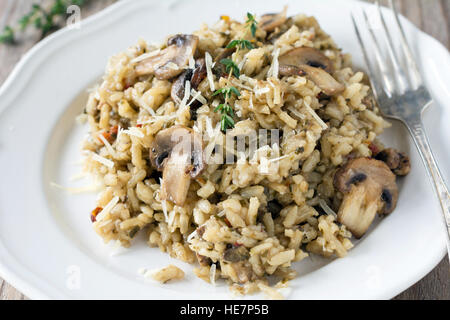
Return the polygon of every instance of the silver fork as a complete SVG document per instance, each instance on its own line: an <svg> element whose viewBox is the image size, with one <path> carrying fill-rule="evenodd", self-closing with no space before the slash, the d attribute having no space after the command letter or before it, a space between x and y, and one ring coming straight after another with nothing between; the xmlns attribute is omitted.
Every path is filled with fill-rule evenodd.
<svg viewBox="0 0 450 320"><path fill-rule="evenodd" d="M440 202L447 231L447 249L450 259L450 196L430 147L422 121L422 113L433 101L428 91L424 85L423 81L406 40L405 34L400 22L398 14L392 0L389 0L390 6L394 13L396 24L400 33L401 46L407 65L406 72L399 62L399 58L394 48L392 37L388 30L379 1L376 1L379 16L385 35L388 54L390 61L386 61L381 54L381 49L376 37L374 31L365 11L362 11L373 45L377 69L370 62L369 55L354 16L351 15L357 37L361 47L367 67L373 91L381 111L386 117L400 120L407 128L413 139L435 189ZM387 67L391 62L392 68Z"/></svg>

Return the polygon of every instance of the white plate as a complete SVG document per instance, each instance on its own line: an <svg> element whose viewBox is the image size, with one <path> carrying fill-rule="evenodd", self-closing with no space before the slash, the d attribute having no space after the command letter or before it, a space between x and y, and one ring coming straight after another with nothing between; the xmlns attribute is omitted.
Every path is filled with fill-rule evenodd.
<svg viewBox="0 0 450 320"><path fill-rule="evenodd" d="M23 58L0 91L0 275L30 298L56 298L229 299L228 289L223 283L214 287L197 278L190 272L191 267L145 245L144 239L137 239L133 247L115 256L109 255L114 250L104 245L91 228L89 214L94 204L95 195L69 195L49 185L53 181L65 186L78 186L83 183L70 181L70 177L78 171L79 143L86 129L75 125L74 117L82 110L87 96L85 90L99 79L109 57L135 43L140 36L150 41L161 41L167 34L181 32L187 33L199 28L201 22L214 23L222 13L241 20L247 11L259 14L280 10L284 2L289 3L289 14L304 12L317 17L321 25L345 51L354 54L356 65L362 66L362 59L349 18L349 10L363 6L374 12L368 5L353 1L270 1L251 0L205 1L160 1L135 0L123 1L84 21L79 30L62 30L39 43ZM443 257L445 244L440 209L417 153L405 129L396 124L384 136L388 143L410 153L413 171L402 183L398 206L395 212L381 221L359 242L346 258L327 262L316 257L294 264L302 276L291 282L290 299L342 298L390 298L404 290L429 272ZM408 21L402 21L436 103L425 115L425 122L444 176L449 182L450 118L450 60L447 50L435 40L416 29ZM144 280L137 272L139 267L156 268L164 266L173 262L188 272L186 281L161 286Z"/></svg>

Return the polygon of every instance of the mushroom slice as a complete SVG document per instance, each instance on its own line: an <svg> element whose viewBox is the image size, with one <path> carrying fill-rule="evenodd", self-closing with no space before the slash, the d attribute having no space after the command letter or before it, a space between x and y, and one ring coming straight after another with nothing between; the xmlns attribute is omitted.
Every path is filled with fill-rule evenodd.
<svg viewBox="0 0 450 320"><path fill-rule="evenodd" d="M407 175L410 171L411 166L409 158L405 153L397 151L396 149L391 148L387 148L376 154L375 159L380 160L386 163L389 168L398 176L403 176Z"/></svg>
<svg viewBox="0 0 450 320"><path fill-rule="evenodd" d="M187 66L190 58L194 55L199 40L197 36L191 35L178 34L168 39L167 44L168 46L157 54L139 62L135 68L136 74L139 76L153 74L160 80L165 80L173 78L183 72L185 66Z"/></svg>
<svg viewBox="0 0 450 320"><path fill-rule="evenodd" d="M346 226L356 238L362 237L369 227L377 213L382 214L388 214L394 210L398 196L398 190L395 179L395 176L384 162L378 160L366 158L357 158L350 161L343 167L337 171L334 177L334 186L345 195L338 212L338 221Z"/></svg>
<svg viewBox="0 0 450 320"><path fill-rule="evenodd" d="M324 70L320 68L313 67L306 65L304 65L299 67L300 70L306 73L306 77L316 84L326 95L331 96L335 95L344 91L345 90L345 86L337 81L328 73Z"/></svg>
<svg viewBox="0 0 450 320"><path fill-rule="evenodd" d="M306 76L306 72L305 72L301 69L298 67L290 65L280 65L279 68L279 74L282 76L296 76L294 75L302 76Z"/></svg>
<svg viewBox="0 0 450 320"><path fill-rule="evenodd" d="M340 93L345 90L345 86L340 83L333 78L330 73L334 70L331 60L326 57L323 53L316 49L307 47L299 47L291 50L279 57L279 72L281 76L304 75L318 86L326 95L331 96Z"/></svg>
<svg viewBox="0 0 450 320"><path fill-rule="evenodd" d="M163 171L161 190L160 196L161 200L169 200L180 206L184 204L190 184L190 180L197 177L205 168L205 164L201 136L188 127L182 126L175 126L160 131L156 136L152 144L150 152L150 159L153 166L159 171Z"/></svg>
<svg viewBox="0 0 450 320"><path fill-rule="evenodd" d="M207 76L207 72L206 63L204 58L200 58L202 59L197 59L195 64L195 68L192 75L191 80L191 87L195 89L197 89L200 84Z"/></svg>
<svg viewBox="0 0 450 320"><path fill-rule="evenodd" d="M269 32L274 30L281 25L286 22L287 18L286 13L287 15L287 6L285 6L283 11L281 13L275 14L274 13L261 15L259 27L264 30Z"/></svg>
<svg viewBox="0 0 450 320"><path fill-rule="evenodd" d="M185 94L185 87L186 81L191 81L191 88L196 90L202 81L206 78L207 74L205 59L196 59L195 69L189 69L181 73L177 80L173 83L171 91L171 97L174 101L178 102L182 100Z"/></svg>
<svg viewBox="0 0 450 320"><path fill-rule="evenodd" d="M288 51L279 57L279 65L290 65L295 66L306 65L317 68L321 68L329 73L334 73L334 68L331 60L327 57L319 50L314 48L308 47L298 47Z"/></svg>
<svg viewBox="0 0 450 320"><path fill-rule="evenodd" d="M186 169L186 168L190 162L190 155L174 150L164 166L160 197L161 200L169 200L180 206L184 204L190 184L190 176Z"/></svg>
<svg viewBox="0 0 450 320"><path fill-rule="evenodd" d="M181 102L185 94L185 91L186 81L191 81L192 76L193 72L192 69L188 69L181 73L177 79L173 82L171 90L171 97L174 102L179 103Z"/></svg>

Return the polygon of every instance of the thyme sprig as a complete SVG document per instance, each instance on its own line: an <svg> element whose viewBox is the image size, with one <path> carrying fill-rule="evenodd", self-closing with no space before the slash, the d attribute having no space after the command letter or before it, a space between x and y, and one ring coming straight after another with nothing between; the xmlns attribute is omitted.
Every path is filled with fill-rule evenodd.
<svg viewBox="0 0 450 320"><path fill-rule="evenodd" d="M38 4L33 4L29 13L26 14L18 20L17 26L5 26L4 30L0 34L0 43L6 43L11 44L15 42L16 37L16 32L20 31L22 32L26 30L29 26L33 25L36 29L41 30L42 37L46 36L51 31L61 27L58 23L58 18L65 17L67 16L67 8L72 5L83 6L88 0L54 0L54 3L50 7L46 8Z"/></svg>
<svg viewBox="0 0 450 320"><path fill-rule="evenodd" d="M236 40L233 40L228 44L226 48L234 48L237 46L241 48L241 49L245 49L245 48L249 49L253 49L254 47L254 46L249 40L245 40L240 39Z"/></svg>
<svg viewBox="0 0 450 320"><path fill-rule="evenodd" d="M221 61L219 62L224 65L227 73L232 74L237 78L241 77L240 76L240 71L238 66L234 63L232 59L227 58L219 60Z"/></svg>
<svg viewBox="0 0 450 320"><path fill-rule="evenodd" d="M224 99L224 103L218 105L214 110L214 112L221 112L221 129L224 133L229 128L234 128L235 124L233 117L234 117L234 112L228 101L234 94L237 98L241 95L238 89L233 86L227 86L214 92L212 96L216 96L222 94ZM240 70L239 68L232 59L227 58L220 60L220 63L224 65L227 73L228 73L228 83L232 75L239 79L240 75ZM251 41L245 39L237 39L231 41L226 48L249 49L255 48ZM244 38L247 36L248 32L250 32L254 39L257 28L257 22L253 14L247 13L247 17L246 26L247 30L243 37Z"/></svg>
<svg viewBox="0 0 450 320"><path fill-rule="evenodd" d="M219 94L224 94L222 95L226 98L231 98L231 97L233 93L237 96L240 96L240 93L238 89L233 86L229 87L227 87L216 90L216 92L212 95L215 96Z"/></svg>
<svg viewBox="0 0 450 320"><path fill-rule="evenodd" d="M243 37L244 38L248 34L249 30L254 39L255 37L258 23L256 20L254 15L248 12L247 15L246 26L247 30ZM255 48L251 41L243 39L235 39L237 40L232 40L227 46L226 48L235 48L235 47L243 49L251 49Z"/></svg>
<svg viewBox="0 0 450 320"><path fill-rule="evenodd" d="M224 133L228 128L234 128L235 123L233 117L234 117L234 113L233 109L227 101L232 97L233 94L238 97L241 95L239 91L236 87L232 86L228 86L215 91L213 95L214 96L222 94L225 101L224 103L218 105L214 110L214 112L221 112L221 129Z"/></svg>
<svg viewBox="0 0 450 320"><path fill-rule="evenodd" d="M247 18L248 18L246 22L246 26L250 28L252 36L255 37L258 22L256 21L255 16L248 12L247 14Z"/></svg>
<svg viewBox="0 0 450 320"><path fill-rule="evenodd" d="M221 129L224 133L228 128L234 128L235 123L233 118L234 114L232 107L227 103L223 103L225 104L220 104L216 107L214 111L217 112L221 111L219 112L222 114L221 119Z"/></svg>

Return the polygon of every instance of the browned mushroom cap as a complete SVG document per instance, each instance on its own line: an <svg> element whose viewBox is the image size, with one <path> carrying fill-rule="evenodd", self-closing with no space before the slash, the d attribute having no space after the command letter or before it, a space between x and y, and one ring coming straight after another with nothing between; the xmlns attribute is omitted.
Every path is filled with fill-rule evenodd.
<svg viewBox="0 0 450 320"><path fill-rule="evenodd" d="M288 65L280 65L279 68L279 74L282 76L294 76L296 75L301 76L306 76L306 72L303 71L303 70L296 66Z"/></svg>
<svg viewBox="0 0 450 320"><path fill-rule="evenodd" d="M273 13L269 14L265 14L261 16L259 26L262 29L269 32L274 30L278 27L282 25L287 19L287 6L285 6L283 11L281 13L275 14Z"/></svg>
<svg viewBox="0 0 450 320"><path fill-rule="evenodd" d="M331 75L324 70L320 68L313 67L305 65L299 67L300 70L306 73L306 77L315 83L326 95L331 96L335 95L344 91L345 90L345 86L336 81Z"/></svg>
<svg viewBox="0 0 450 320"><path fill-rule="evenodd" d="M190 81L192 89L197 89L201 82L206 78L207 74L205 59L196 59L195 69L189 69L183 72L172 85L171 94L172 99L176 102L181 101L185 94L185 89L186 81Z"/></svg>
<svg viewBox="0 0 450 320"><path fill-rule="evenodd" d="M184 98L185 92L186 81L190 81L192 77L193 71L192 69L189 69L182 72L177 79L173 82L171 90L171 97L173 101L179 103Z"/></svg>
<svg viewBox="0 0 450 320"><path fill-rule="evenodd" d="M152 144L150 151L150 159L153 166L159 171L163 171L160 200L169 200L180 206L185 202L190 183L191 178L195 178L202 172L206 165L204 158L201 136L197 134L191 129L184 126L173 126L173 127L160 131L156 136Z"/></svg>
<svg viewBox="0 0 450 320"><path fill-rule="evenodd" d="M290 65L294 66L307 65L313 67L320 68L330 73L334 73L334 68L331 60L327 57L319 50L314 48L308 47L299 47L292 49L287 52L279 57L279 65Z"/></svg>
<svg viewBox="0 0 450 320"><path fill-rule="evenodd" d="M161 80L165 80L173 78L183 72L183 68L188 65L190 59L195 53L199 39L194 35L177 34L169 39L167 43L168 46L157 54L139 62L135 68L136 74L139 76L144 75L155 74L156 77Z"/></svg>
<svg viewBox="0 0 450 320"><path fill-rule="evenodd" d="M398 176L403 176L407 175L410 171L411 166L409 158L405 153L396 150L392 148L387 148L378 153L375 157L375 159L385 162L390 169Z"/></svg>
<svg viewBox="0 0 450 320"><path fill-rule="evenodd" d="M331 96L340 93L345 90L345 86L336 81L331 75L334 69L331 60L326 57L323 53L316 49L307 47L299 47L291 50L279 57L279 72L281 76L304 75L318 86L326 95Z"/></svg>
<svg viewBox="0 0 450 320"><path fill-rule="evenodd" d="M395 208L398 196L398 189L395 180L395 176L384 162L378 160L366 158L358 158L349 161L346 165L337 171L334 178L334 186L345 195L338 213L338 221L346 226L353 234L357 238L362 237L369 227L377 213L382 214L387 214L393 211Z"/></svg>

